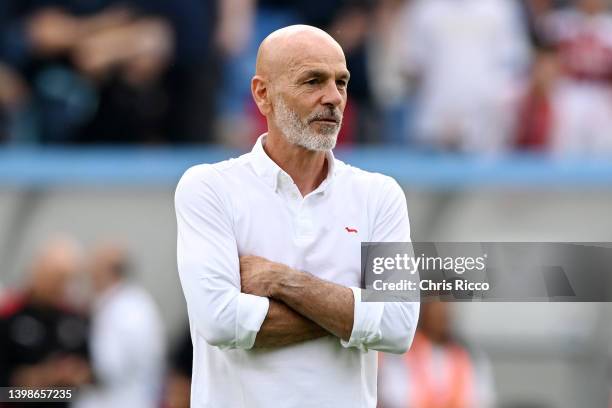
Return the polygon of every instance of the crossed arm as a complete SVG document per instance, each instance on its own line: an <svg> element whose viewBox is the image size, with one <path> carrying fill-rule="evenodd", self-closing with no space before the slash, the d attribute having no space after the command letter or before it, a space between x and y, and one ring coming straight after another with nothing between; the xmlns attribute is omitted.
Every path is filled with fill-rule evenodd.
<svg viewBox="0 0 612 408"><path fill-rule="evenodd" d="M304 317L281 302L276 301L271 299L266 317L258 333L254 343L254 348L268 348L281 347L297 343L315 339L331 334L312 321Z"/></svg>
<svg viewBox="0 0 612 408"><path fill-rule="evenodd" d="M175 194L178 233L177 248L178 269L189 312L190 322L196 333L210 345L225 349L249 349L253 347L280 347L329 335L337 337L343 346L399 353L404 352L411 342L417 324L419 304L404 302L370 303L362 302L359 288L350 288L317 278L309 273L295 270L287 266L254 256L238 257L231 199L224 193L224 181L220 179L216 170L210 166L203 165L190 169L180 181ZM383 181L380 185L385 188L375 194L385 198L380 206L370 240L394 242L409 240L409 229L405 198L397 183Z"/></svg>
<svg viewBox="0 0 612 408"><path fill-rule="evenodd" d="M310 274L292 269L285 265L269 261L263 258L254 256L242 256L240 260L241 288L243 293L267 297L271 300L268 312L255 340L254 347L278 347L321 337L330 334L347 341L350 337L353 325L354 313L354 299L351 289L317 278Z"/></svg>

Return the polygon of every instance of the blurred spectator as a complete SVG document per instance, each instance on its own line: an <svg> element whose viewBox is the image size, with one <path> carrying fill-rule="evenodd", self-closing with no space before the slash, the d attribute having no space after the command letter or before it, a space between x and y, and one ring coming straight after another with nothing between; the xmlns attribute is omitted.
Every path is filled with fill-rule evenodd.
<svg viewBox="0 0 612 408"><path fill-rule="evenodd" d="M548 40L557 49L560 77L550 94L550 101L555 119L550 132L550 146L553 151L563 153L612 153L612 17L606 0L577 0L573 6L553 13L546 20L546 32Z"/></svg>
<svg viewBox="0 0 612 408"><path fill-rule="evenodd" d="M74 277L79 267L79 255L74 244L66 240L56 240L46 245L34 260L31 275L21 294L5 297L0 309L0 386L44 388L58 386L79 386L90 381L90 370L88 362L87 339L87 322L84 317L70 310L64 303L68 281ZM32 407L49 405L27 403L22 406ZM62 408L68 404L59 402L53 405ZM11 403L11 407L20 406Z"/></svg>
<svg viewBox="0 0 612 408"><path fill-rule="evenodd" d="M368 67L373 98L382 120L381 137L384 142L396 144L405 144L410 141L409 129L413 118L413 112L415 104L414 92L411 92L410 83L407 81L402 67L405 62L399 52L406 40L406 25L405 10L409 5L410 0L381 0L371 20L371 31L368 43Z"/></svg>
<svg viewBox="0 0 612 408"><path fill-rule="evenodd" d="M404 72L417 84L418 100L415 136L419 142L429 147L453 150L481 152L492 152L505 149L511 141L519 92L522 87L530 55L527 39L518 3L504 0L416 0L408 3L404 10L402 26L405 30L405 41L397 52L401 54Z"/></svg>
<svg viewBox="0 0 612 408"><path fill-rule="evenodd" d="M166 384L166 390L163 408L189 408L190 404L190 393L192 373L193 347L190 331L187 329L181 338L179 343L172 356L170 364L171 365Z"/></svg>
<svg viewBox="0 0 612 408"><path fill-rule="evenodd" d="M451 332L449 304L442 302L422 303L418 329L412 347L406 355L381 354L379 370L379 407L384 408L473 408L492 407L495 399L494 395L492 373L487 360L482 355L478 355L457 341Z"/></svg>
<svg viewBox="0 0 612 408"><path fill-rule="evenodd" d="M212 48L216 1L177 0L171 2L157 0L6 0L0 6L0 59L24 76L30 87L30 102L23 120L31 125L30 132L15 132L14 138L36 138L44 142L119 143L129 142L152 143L167 141L180 142L210 141L212 137L212 120L215 58Z"/></svg>
<svg viewBox="0 0 612 408"><path fill-rule="evenodd" d="M529 86L519 109L519 123L517 130L519 147L532 150L548 150L550 146L550 135L553 129L553 125L556 119L550 97L558 78L558 71L557 54L552 49L540 48L536 53L532 69Z"/></svg>
<svg viewBox="0 0 612 408"><path fill-rule="evenodd" d="M143 408L159 406L165 344L162 323L153 300L144 290L127 281L128 267L127 255L123 249L115 245L102 245L94 253L91 274L95 296L95 303L92 318L91 342L92 368L95 380L94 386L82 390L80 397L75 406L82 408L138 407Z"/></svg>
<svg viewBox="0 0 612 408"><path fill-rule="evenodd" d="M15 71L9 66L0 62L0 143L8 140L11 133L11 125L15 122L15 117L23 105L27 97L27 86L19 73Z"/></svg>
<svg viewBox="0 0 612 408"><path fill-rule="evenodd" d="M524 20L525 20L531 43L534 49L538 49L547 48L549 45L545 29L545 21L557 5L558 0L520 0L524 14Z"/></svg>

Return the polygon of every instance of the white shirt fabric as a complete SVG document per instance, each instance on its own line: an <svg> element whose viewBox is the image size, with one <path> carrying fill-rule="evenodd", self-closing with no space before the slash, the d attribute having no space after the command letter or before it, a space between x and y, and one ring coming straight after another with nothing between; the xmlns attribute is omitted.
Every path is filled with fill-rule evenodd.
<svg viewBox="0 0 612 408"><path fill-rule="evenodd" d="M178 228L177 258L180 277L187 303L194 354L191 402L193 408L256 408L260 407L301 408L375 408L376 402L377 350L401 353L412 343L418 317L419 303L368 303L360 301L360 242L365 241L409 241L409 225L405 197L399 185L389 177L360 170L335 159L330 151L327 156L328 176L316 190L303 197L289 176L268 157L263 148L265 135L259 139L251 152L238 158L211 165L198 165L188 170L179 182L175 197ZM251 349L269 308L269 299L240 292L239 259L240 255L256 255L311 273L320 278L352 288L355 297L354 326L348 343L332 336L274 349Z"/></svg>
<svg viewBox="0 0 612 408"><path fill-rule="evenodd" d="M98 408L131 407L153 408L158 407L162 391L165 343L162 322L153 300L149 294L142 289L130 284L120 283L107 290L96 302L92 319L91 342L92 367L97 383L93 386L81 389L74 405L78 408Z"/></svg>

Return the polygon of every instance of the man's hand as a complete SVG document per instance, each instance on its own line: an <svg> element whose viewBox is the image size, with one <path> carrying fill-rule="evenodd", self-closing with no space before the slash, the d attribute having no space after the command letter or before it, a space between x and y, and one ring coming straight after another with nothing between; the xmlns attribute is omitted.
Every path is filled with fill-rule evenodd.
<svg viewBox="0 0 612 408"><path fill-rule="evenodd" d="M36 50L44 55L57 55L71 48L81 37L81 27L79 23L79 19L69 14L58 8L44 8L30 17L27 23L27 30L29 39Z"/></svg>
<svg viewBox="0 0 612 408"><path fill-rule="evenodd" d="M265 297L272 297L273 289L274 285L278 282L279 275L283 273L290 273L290 268L282 264L273 262L261 257L255 256L241 256L240 261L241 291L244 293Z"/></svg>

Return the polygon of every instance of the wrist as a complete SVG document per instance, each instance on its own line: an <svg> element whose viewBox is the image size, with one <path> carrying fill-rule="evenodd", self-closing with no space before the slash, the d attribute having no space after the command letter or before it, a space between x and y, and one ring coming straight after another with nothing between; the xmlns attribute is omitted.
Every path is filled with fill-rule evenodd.
<svg viewBox="0 0 612 408"><path fill-rule="evenodd" d="M282 294L283 288L288 286L292 276L296 271L288 266L278 263L273 263L271 267L274 277L271 282L270 287L270 297L278 300L282 300Z"/></svg>

